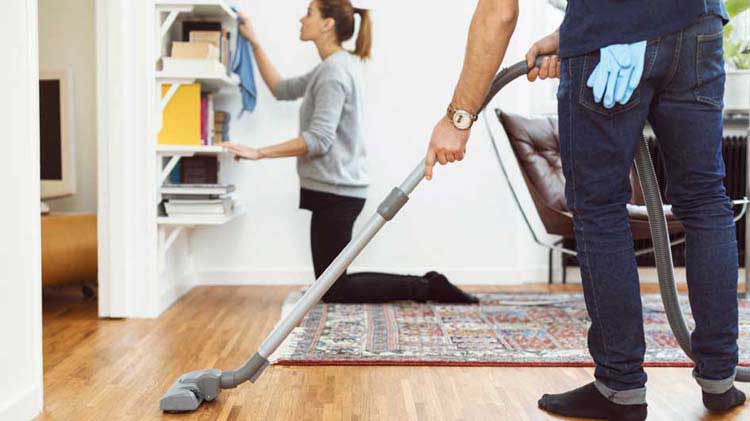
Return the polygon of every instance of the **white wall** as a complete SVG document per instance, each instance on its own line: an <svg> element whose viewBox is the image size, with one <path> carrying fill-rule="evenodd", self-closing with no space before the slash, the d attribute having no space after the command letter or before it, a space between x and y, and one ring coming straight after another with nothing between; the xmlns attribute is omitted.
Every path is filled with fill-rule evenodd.
<svg viewBox="0 0 750 421"><path fill-rule="evenodd" d="M3 12L0 18L0 38L14 41L5 43L3 65L0 69L0 77L5 83L3 91L3 103L0 107L0 121L5 137L3 144L4 163L0 167L0 189L6 197L0 211L0 321L0 420L17 420L28 419L38 414L42 407L41 255L40 244L38 98L37 28L37 0L5 0L3 4Z"/></svg>
<svg viewBox="0 0 750 421"><path fill-rule="evenodd" d="M156 114L157 96L153 77L154 71L155 14L153 1L112 0L96 2L97 99L98 181L99 310L100 317L156 317L159 313L160 288L164 286L157 272L157 228L155 220L157 205L157 170L155 148L156 142L153 118Z"/></svg>
<svg viewBox="0 0 750 421"><path fill-rule="evenodd" d="M443 271L459 283L546 281L546 253L531 238L503 182L482 123L473 130L466 159L458 165L438 169L434 181L420 185L403 211L387 226L354 263L353 269L420 273L434 269ZM399 184L423 156L432 127L444 113L461 68L467 31L476 2L379 1L374 12L374 58L364 66L366 133L369 172L372 182L367 205L355 228L355 232L394 185ZM237 185L240 198L249 206L248 215L224 227L196 229L192 245L200 283L300 282L313 280L309 247L309 213L298 209L298 181L292 159L236 164L229 160L222 161L222 178ZM319 60L313 45L298 42L299 18L306 10L306 0L284 1L256 0L239 2L249 12L265 49L284 76L293 76L310 70ZM260 97L257 112L232 122L231 140L257 146L296 137L298 104L276 102L258 76ZM546 11L543 0L522 2L519 24L507 56L506 64L520 60L531 42L555 28L543 25ZM545 94L548 100L554 89L549 85L532 88L521 80L500 93L498 101L506 109L524 113L549 109L549 103L531 102L531 95ZM239 108L238 96L233 93L223 107L235 116Z"/></svg>
<svg viewBox="0 0 750 421"><path fill-rule="evenodd" d="M39 65L41 70L72 68L75 123L77 194L64 198L47 201L53 211L68 212L97 212L96 158L96 92L95 87L96 73L94 0L38 0L39 28Z"/></svg>

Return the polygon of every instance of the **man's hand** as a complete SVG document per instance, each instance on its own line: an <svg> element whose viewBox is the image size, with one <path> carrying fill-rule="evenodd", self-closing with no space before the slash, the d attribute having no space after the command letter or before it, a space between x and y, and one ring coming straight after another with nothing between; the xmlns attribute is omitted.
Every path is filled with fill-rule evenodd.
<svg viewBox="0 0 750 421"><path fill-rule="evenodd" d="M560 63L556 54L559 47L559 30L558 30L534 43L527 53L526 56L527 65L531 70L527 75L528 80L532 82L539 78L543 80L549 78L559 78L560 74ZM536 67L535 63L537 55L545 55L548 54L554 54L543 59L541 67Z"/></svg>
<svg viewBox="0 0 750 421"><path fill-rule="evenodd" d="M519 7L519 0L479 0L471 21L462 71L450 102L455 108L474 114L479 112L494 76L501 64L517 22ZM430 180L435 162L439 161L443 165L463 159L470 132L466 130L458 130L446 115L438 122L433 131L425 160L425 178Z"/></svg>
<svg viewBox="0 0 750 421"><path fill-rule="evenodd" d="M467 142L470 134L470 130L458 130L449 119L446 115L437 124L433 130L425 160L425 179L431 180L434 166L437 160L442 165L463 160L465 154Z"/></svg>
<svg viewBox="0 0 750 421"><path fill-rule="evenodd" d="M224 142L219 145L229 152L235 155L234 159L238 161L242 159L255 160L259 160L265 157L261 150L243 145L228 142Z"/></svg>

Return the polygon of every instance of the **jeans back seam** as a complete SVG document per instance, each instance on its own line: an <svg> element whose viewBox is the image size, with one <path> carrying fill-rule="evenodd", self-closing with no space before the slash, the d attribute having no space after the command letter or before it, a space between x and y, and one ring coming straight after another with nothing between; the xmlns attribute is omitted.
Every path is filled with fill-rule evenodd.
<svg viewBox="0 0 750 421"><path fill-rule="evenodd" d="M664 82L663 81L662 88L658 91L666 90L669 86L673 80L677 72L680 57L684 34L684 30L682 30L676 35L676 43L673 55L671 64Z"/></svg>
<svg viewBox="0 0 750 421"><path fill-rule="evenodd" d="M655 45L656 50L648 66L643 78L645 80L649 80L659 53L661 44L661 40L657 41L656 42L656 47Z"/></svg>

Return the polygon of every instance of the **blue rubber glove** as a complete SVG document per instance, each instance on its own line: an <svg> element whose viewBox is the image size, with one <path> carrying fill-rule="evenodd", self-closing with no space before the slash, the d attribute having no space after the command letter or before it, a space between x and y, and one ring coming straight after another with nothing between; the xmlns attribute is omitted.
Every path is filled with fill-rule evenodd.
<svg viewBox="0 0 750 421"><path fill-rule="evenodd" d="M605 47L600 50L600 61L588 79L587 86L593 88L594 100L598 103L603 101L604 108L613 108L616 102L625 105L640 82L643 71L645 57L646 41L636 43L630 44L616 44Z"/></svg>

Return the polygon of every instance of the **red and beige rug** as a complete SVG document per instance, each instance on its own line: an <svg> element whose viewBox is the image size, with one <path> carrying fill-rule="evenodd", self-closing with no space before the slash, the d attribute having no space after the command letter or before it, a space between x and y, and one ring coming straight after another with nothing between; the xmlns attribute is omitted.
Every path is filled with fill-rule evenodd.
<svg viewBox="0 0 750 421"><path fill-rule="evenodd" d="M589 323L582 294L504 294L478 294L481 300L480 305L447 305L426 303L400 302L384 304L319 304L311 311L271 358L272 363L283 365L445 365L470 366L593 366L586 345L586 334ZM659 295L643 295L644 320L647 349L645 360L647 366L688 366L693 365L678 346L669 329ZM750 302L740 299L740 362L750 363ZM300 296L300 292L290 294L283 306L287 311ZM682 307L692 327L692 321L686 296L681 296Z"/></svg>

